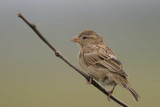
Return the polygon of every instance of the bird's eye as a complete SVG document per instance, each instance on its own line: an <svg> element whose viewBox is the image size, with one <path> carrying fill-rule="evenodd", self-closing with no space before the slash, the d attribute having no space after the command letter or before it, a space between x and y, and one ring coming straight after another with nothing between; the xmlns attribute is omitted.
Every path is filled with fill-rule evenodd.
<svg viewBox="0 0 160 107"><path fill-rule="evenodd" d="M87 39L87 37L85 36L81 39Z"/></svg>

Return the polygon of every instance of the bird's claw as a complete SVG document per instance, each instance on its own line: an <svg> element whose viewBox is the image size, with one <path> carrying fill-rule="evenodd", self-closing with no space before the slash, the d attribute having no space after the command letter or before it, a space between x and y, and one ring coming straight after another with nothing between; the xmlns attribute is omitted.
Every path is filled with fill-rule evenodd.
<svg viewBox="0 0 160 107"><path fill-rule="evenodd" d="M110 97L113 92L113 90L109 91L108 92L108 101L110 101Z"/></svg>
<svg viewBox="0 0 160 107"><path fill-rule="evenodd" d="M89 82L87 79L87 84L92 84L93 78L89 78Z"/></svg>

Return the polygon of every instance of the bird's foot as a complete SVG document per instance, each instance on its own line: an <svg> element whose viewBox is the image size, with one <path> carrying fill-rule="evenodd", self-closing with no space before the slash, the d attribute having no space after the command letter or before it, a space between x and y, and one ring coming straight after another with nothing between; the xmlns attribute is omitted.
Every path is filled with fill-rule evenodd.
<svg viewBox="0 0 160 107"><path fill-rule="evenodd" d="M90 77L88 82L88 80L87 79L87 84L92 84L93 78Z"/></svg>
<svg viewBox="0 0 160 107"><path fill-rule="evenodd" d="M107 91L108 93L108 101L110 101L110 96L112 95L113 91L112 89L111 91Z"/></svg>
<svg viewBox="0 0 160 107"><path fill-rule="evenodd" d="M108 101L110 101L110 98L116 86L116 84L112 89L111 91L107 91L108 93Z"/></svg>

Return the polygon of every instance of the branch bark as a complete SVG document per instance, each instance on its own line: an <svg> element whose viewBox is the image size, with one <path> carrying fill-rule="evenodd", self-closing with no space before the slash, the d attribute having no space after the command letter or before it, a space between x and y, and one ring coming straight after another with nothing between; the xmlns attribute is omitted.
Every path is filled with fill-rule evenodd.
<svg viewBox="0 0 160 107"><path fill-rule="evenodd" d="M20 12L17 14L19 18L20 17L33 31L40 37L40 39L44 42L54 51L55 55L61 59L71 67L77 71L79 73L85 78L89 81L90 77L85 73L73 65L66 59L64 58L58 50L49 43L39 31L36 27L35 24L30 23ZM92 84L92 85L98 89L103 93L108 96L108 92L103 88L95 81L93 79ZM112 95L111 94L110 98L120 105L124 107L130 107L124 103Z"/></svg>

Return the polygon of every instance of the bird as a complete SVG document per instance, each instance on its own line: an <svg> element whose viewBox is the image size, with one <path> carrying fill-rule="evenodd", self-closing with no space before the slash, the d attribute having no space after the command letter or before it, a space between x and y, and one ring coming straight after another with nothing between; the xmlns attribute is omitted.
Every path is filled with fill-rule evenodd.
<svg viewBox="0 0 160 107"><path fill-rule="evenodd" d="M106 91L109 93L108 95L108 99L110 102L110 97L114 90L117 85L119 85L123 87L128 90L133 96L137 103L140 97L134 89L133 89L128 81L128 75L125 71L122 65L122 64L116 56L114 52L107 46L105 44L103 40L102 36L98 35L95 31L91 30L86 30L82 32L78 35L79 36L73 38L71 41L78 43L80 46L80 51L78 57L78 61L83 70L88 74L90 78L89 81L86 81L90 84L91 84L93 79L100 83L103 86L111 86L113 87L111 91Z"/></svg>

